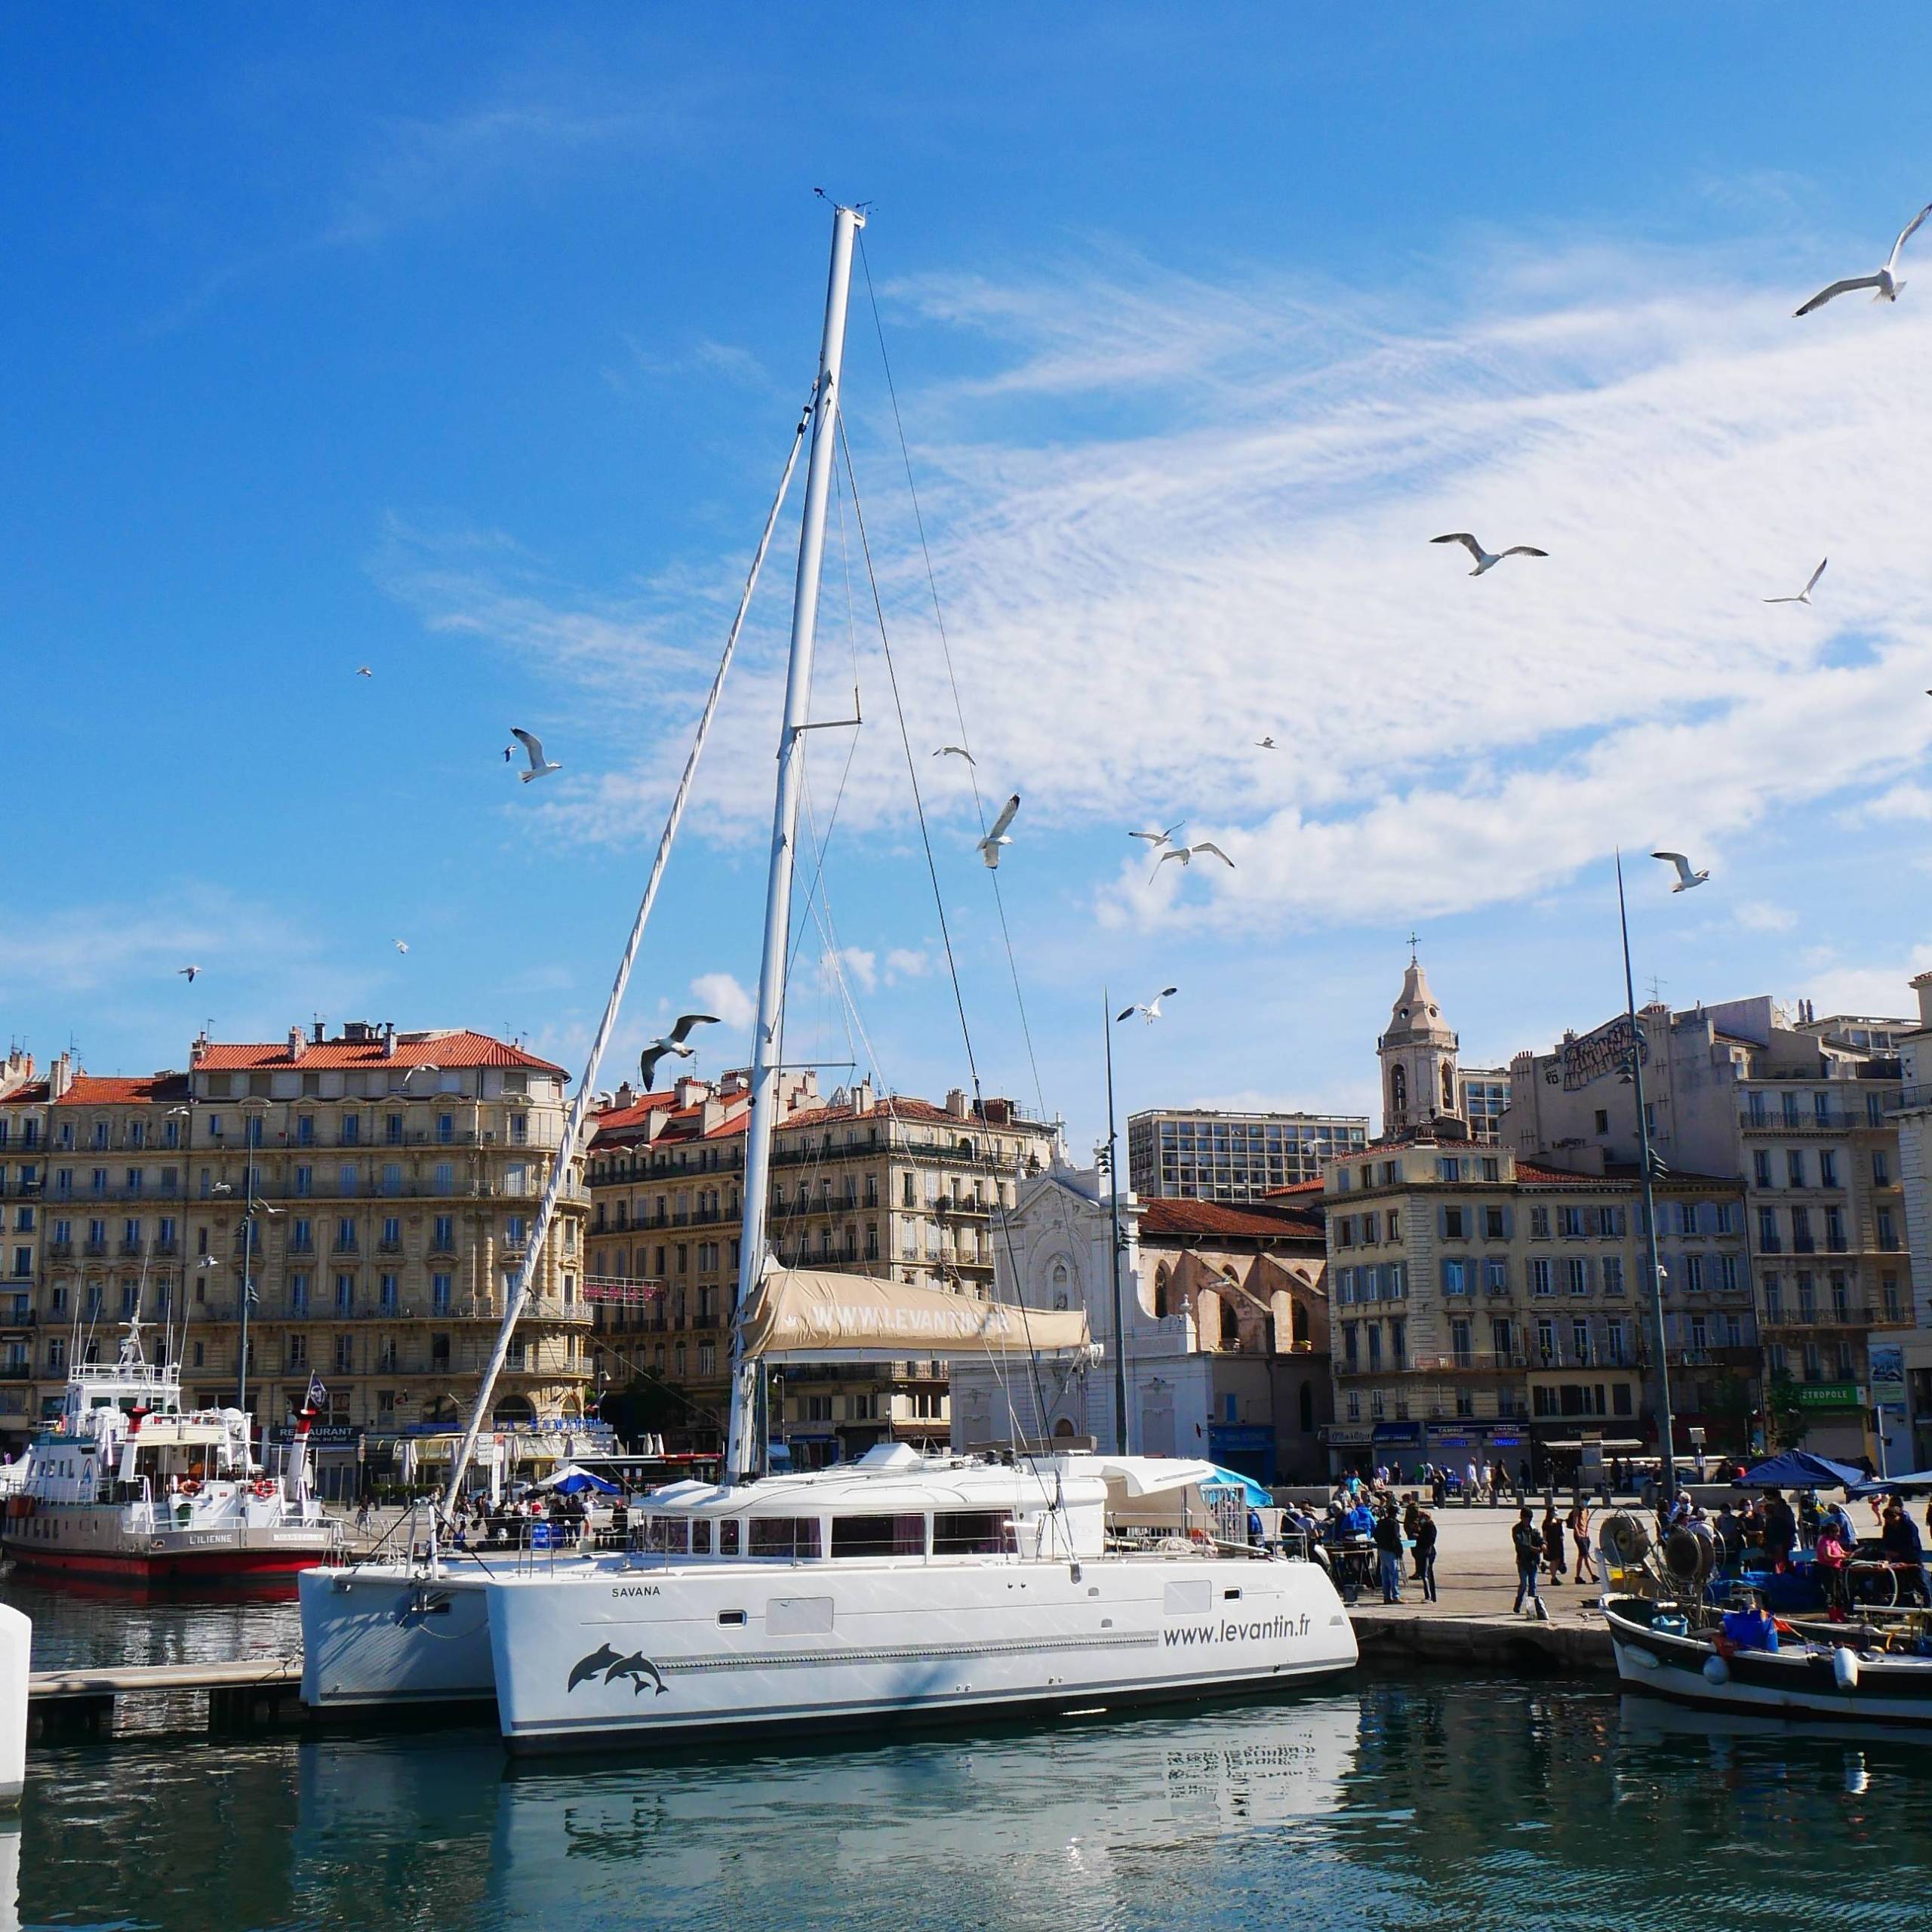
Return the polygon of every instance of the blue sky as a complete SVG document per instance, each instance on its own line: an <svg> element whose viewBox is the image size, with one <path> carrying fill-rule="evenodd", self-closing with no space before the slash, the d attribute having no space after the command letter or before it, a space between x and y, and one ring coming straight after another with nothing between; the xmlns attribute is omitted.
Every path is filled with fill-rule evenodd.
<svg viewBox="0 0 1932 1932"><path fill-rule="evenodd" d="M1468 1060L1489 1063L1603 1017L1620 998L1607 853L1680 844L1715 875L1683 899L1646 858L1632 875L1638 967L1676 1004L1764 991L1866 1011L1903 1011L1906 973L1931 961L1932 613L1920 507L1932 497L1932 242L1901 302L1789 312L1822 282L1874 266L1932 188L1932 157L1884 103L1932 50L1921 13L1880 7L1832 34L1799 8L1541 6L1466 15L1227 8L422 9L11 14L0 28L0 223L7 236L0 614L11 766L0 924L0 1027L45 1059L73 1037L97 1072L179 1064L193 1030L267 1038L315 1014L511 1030L574 1066L582 1057L813 360L828 225L814 187L878 204L866 238L971 736L987 791L1026 798L1001 876L1047 1103L1084 1145L1100 1124L1100 1004L1179 983L1167 1020L1119 1037L1122 1105L1209 1101L1362 1108L1412 923ZM820 709L842 715L856 668L865 709L826 869L832 921L801 941L794 1050L861 1060L902 1091L943 1091L964 1064L848 504L828 561ZM957 734L863 286L848 367L849 428L986 1088L1034 1095L961 774L923 756ZM633 988L626 1051L672 1012L752 983L792 530L786 527ZM1128 829L1183 819L1236 859L1149 883ZM1549 549L1475 581L1429 537L1461 527ZM512 724L540 731L565 772L520 787L500 759ZM849 741L826 733L814 749L814 802L829 810ZM1830 554L1816 606L1767 608ZM743 1053L731 1029L706 1042L707 1070Z"/></svg>

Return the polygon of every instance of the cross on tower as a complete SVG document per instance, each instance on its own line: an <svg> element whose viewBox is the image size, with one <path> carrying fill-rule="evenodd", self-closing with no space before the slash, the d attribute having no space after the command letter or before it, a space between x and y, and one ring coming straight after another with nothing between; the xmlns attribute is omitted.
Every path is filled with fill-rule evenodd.
<svg viewBox="0 0 1932 1932"><path fill-rule="evenodd" d="M1417 957L1417 949L1419 943L1419 937L1413 929L1409 937L1409 943L1411 947L1412 963L1415 963Z"/></svg>

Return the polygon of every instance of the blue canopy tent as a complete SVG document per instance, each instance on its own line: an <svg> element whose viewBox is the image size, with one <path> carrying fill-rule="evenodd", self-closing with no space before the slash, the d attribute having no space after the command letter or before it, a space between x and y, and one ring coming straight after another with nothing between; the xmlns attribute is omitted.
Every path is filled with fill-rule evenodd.
<svg viewBox="0 0 1932 1932"><path fill-rule="evenodd" d="M577 1465L571 1463L537 1487L569 1496L589 1491L607 1497L620 1494L620 1487Z"/></svg>
<svg viewBox="0 0 1932 1932"><path fill-rule="evenodd" d="M1895 1491L1903 1494L1921 1494L1932 1493L1932 1471L1921 1470L1889 1477L1878 1477L1862 1481L1850 1492L1855 1497L1862 1499Z"/></svg>
<svg viewBox="0 0 1932 1932"><path fill-rule="evenodd" d="M1239 1490L1247 1507L1258 1509L1273 1506L1272 1493L1261 1482L1241 1472L1214 1465L1214 1474L1200 1484L1204 1491L1226 1489Z"/></svg>
<svg viewBox="0 0 1932 1932"><path fill-rule="evenodd" d="M1810 1489L1841 1487L1850 1490L1867 1481L1863 1470L1800 1450L1787 1451L1753 1466L1743 1476L1732 1479L1734 1488L1788 1488Z"/></svg>

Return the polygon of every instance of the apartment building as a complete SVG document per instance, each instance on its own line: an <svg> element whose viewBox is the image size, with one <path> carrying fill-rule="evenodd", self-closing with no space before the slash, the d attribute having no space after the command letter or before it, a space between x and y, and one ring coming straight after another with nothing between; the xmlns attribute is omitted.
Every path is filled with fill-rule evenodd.
<svg viewBox="0 0 1932 1932"><path fill-rule="evenodd" d="M1326 1187L1336 1422L1330 1435L1341 1467L1395 1457L1457 1463L1492 1455L1509 1463L1575 1452L1585 1433L1629 1445L1655 1443L1657 1386L1641 1184L1635 1174L1583 1175L1518 1160L1511 1151L1423 1130L1404 1143L1382 1143L1331 1168ZM1724 1178L1673 1175L1657 1188L1665 1304L1665 1346L1679 1426L1705 1427L1712 1448L1742 1449L1755 1401L1758 1355L1740 1186Z"/></svg>
<svg viewBox="0 0 1932 1932"><path fill-rule="evenodd" d="M1472 1140L1484 1146L1500 1145L1502 1121L1509 1103L1509 1077L1507 1068L1473 1069L1458 1067L1456 1076L1457 1105L1455 1111L1464 1123Z"/></svg>
<svg viewBox="0 0 1932 1932"><path fill-rule="evenodd" d="M1198 1109L1146 1110L1131 1115L1128 1124L1128 1183L1142 1198L1171 1198L1238 1202L1260 1200L1280 1188L1318 1178L1324 1162L1367 1144L1367 1117L1297 1112L1238 1112Z"/></svg>
<svg viewBox="0 0 1932 1932"><path fill-rule="evenodd" d="M1901 1355L1897 1365L1907 1384L1902 1398L1878 1371L1890 1362L1875 1358L1872 1400L1887 1416L1894 1403L1902 1401L1907 1414L1903 1426L1887 1432L1902 1439L1888 1442L1887 1467L1897 1470L1902 1460L1915 1470L1932 1466L1932 972L1918 974L1909 983L1918 1002L1918 1022L1898 1038L1902 1084L1892 1112L1899 1137L1899 1165L1908 1254L1913 1291L1914 1326L1897 1339Z"/></svg>
<svg viewBox="0 0 1932 1932"><path fill-rule="evenodd" d="M328 1390L328 1427L382 1443L417 1426L465 1420L521 1263L565 1122L565 1070L489 1035L454 1029L413 1032L352 1022L331 1038L319 1025L272 1044L194 1041L187 1070L129 1080L74 1075L49 1104L42 1180L43 1259L33 1297L35 1408L56 1407L75 1352L91 1360L112 1351L128 1319L148 1323L150 1349L174 1351L191 1400L245 1404L269 1428L283 1425L314 1377ZM494 1420L502 1428L580 1414L590 1375L583 1339L590 1324L579 1287L585 1192L574 1177L567 1183L497 1398ZM241 1360L245 1304L248 1367Z"/></svg>
<svg viewBox="0 0 1932 1932"><path fill-rule="evenodd" d="M69 1056L60 1056L46 1078L38 1078L32 1057L16 1046L0 1065L0 1439L25 1432L37 1410L32 1397L35 1289L40 1276L45 1226L45 1172L49 1104L72 1077Z"/></svg>
<svg viewBox="0 0 1932 1932"><path fill-rule="evenodd" d="M590 1151L590 1254L604 1300L592 1303L598 1367L612 1383L624 1377L658 1395L651 1426L694 1448L716 1444L728 1395L728 1324L736 1278L749 1094L741 1074L716 1084L683 1081L666 1095L620 1094L600 1118ZM1009 1100L988 1099L982 1116L956 1088L942 1106L911 1097L878 1095L867 1081L821 1100L811 1075L790 1076L774 1134L768 1238L775 1258L788 1266L849 1270L984 1296L994 1280L995 1211L1012 1204L1016 1180L1045 1165L1054 1146L1054 1127L1025 1118ZM880 1367L792 1367L774 1398L772 1434L801 1466L851 1458L881 1440L946 1444L950 1423L945 1362L911 1359Z"/></svg>
<svg viewBox="0 0 1932 1932"><path fill-rule="evenodd" d="M1654 1004L1638 1014L1635 1050L1641 1052L1651 1142L1669 1169L1736 1177L1744 1189L1746 1232L1764 1352L1763 1402L1766 1425L1786 1438L1801 1427L1805 1445L1829 1456L1880 1457L1870 1421L1872 1340L1893 1351L1913 1322L1913 1287L1900 1174L1899 1044L1912 1023L1790 1011L1761 996L1679 1012ZM1569 1035L1553 1052L1515 1056L1506 1135L1515 1153L1584 1171L1635 1166L1638 1146L1629 1020L1621 1016L1583 1035Z"/></svg>

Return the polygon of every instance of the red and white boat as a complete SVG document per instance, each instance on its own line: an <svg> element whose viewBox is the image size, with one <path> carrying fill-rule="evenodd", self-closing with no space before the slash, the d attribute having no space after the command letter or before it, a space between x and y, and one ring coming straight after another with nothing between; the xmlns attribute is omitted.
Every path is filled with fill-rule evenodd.
<svg viewBox="0 0 1932 1932"><path fill-rule="evenodd" d="M0 1519L0 1552L25 1570L138 1583L218 1585L291 1577L333 1555L340 1532L309 1490L306 1419L281 1475L270 1475L251 1453L250 1418L239 1408L183 1410L179 1367L146 1361L137 1323L131 1323L113 1364L78 1364L73 1368L61 1415L35 1439L22 1462L11 1466Z"/></svg>

